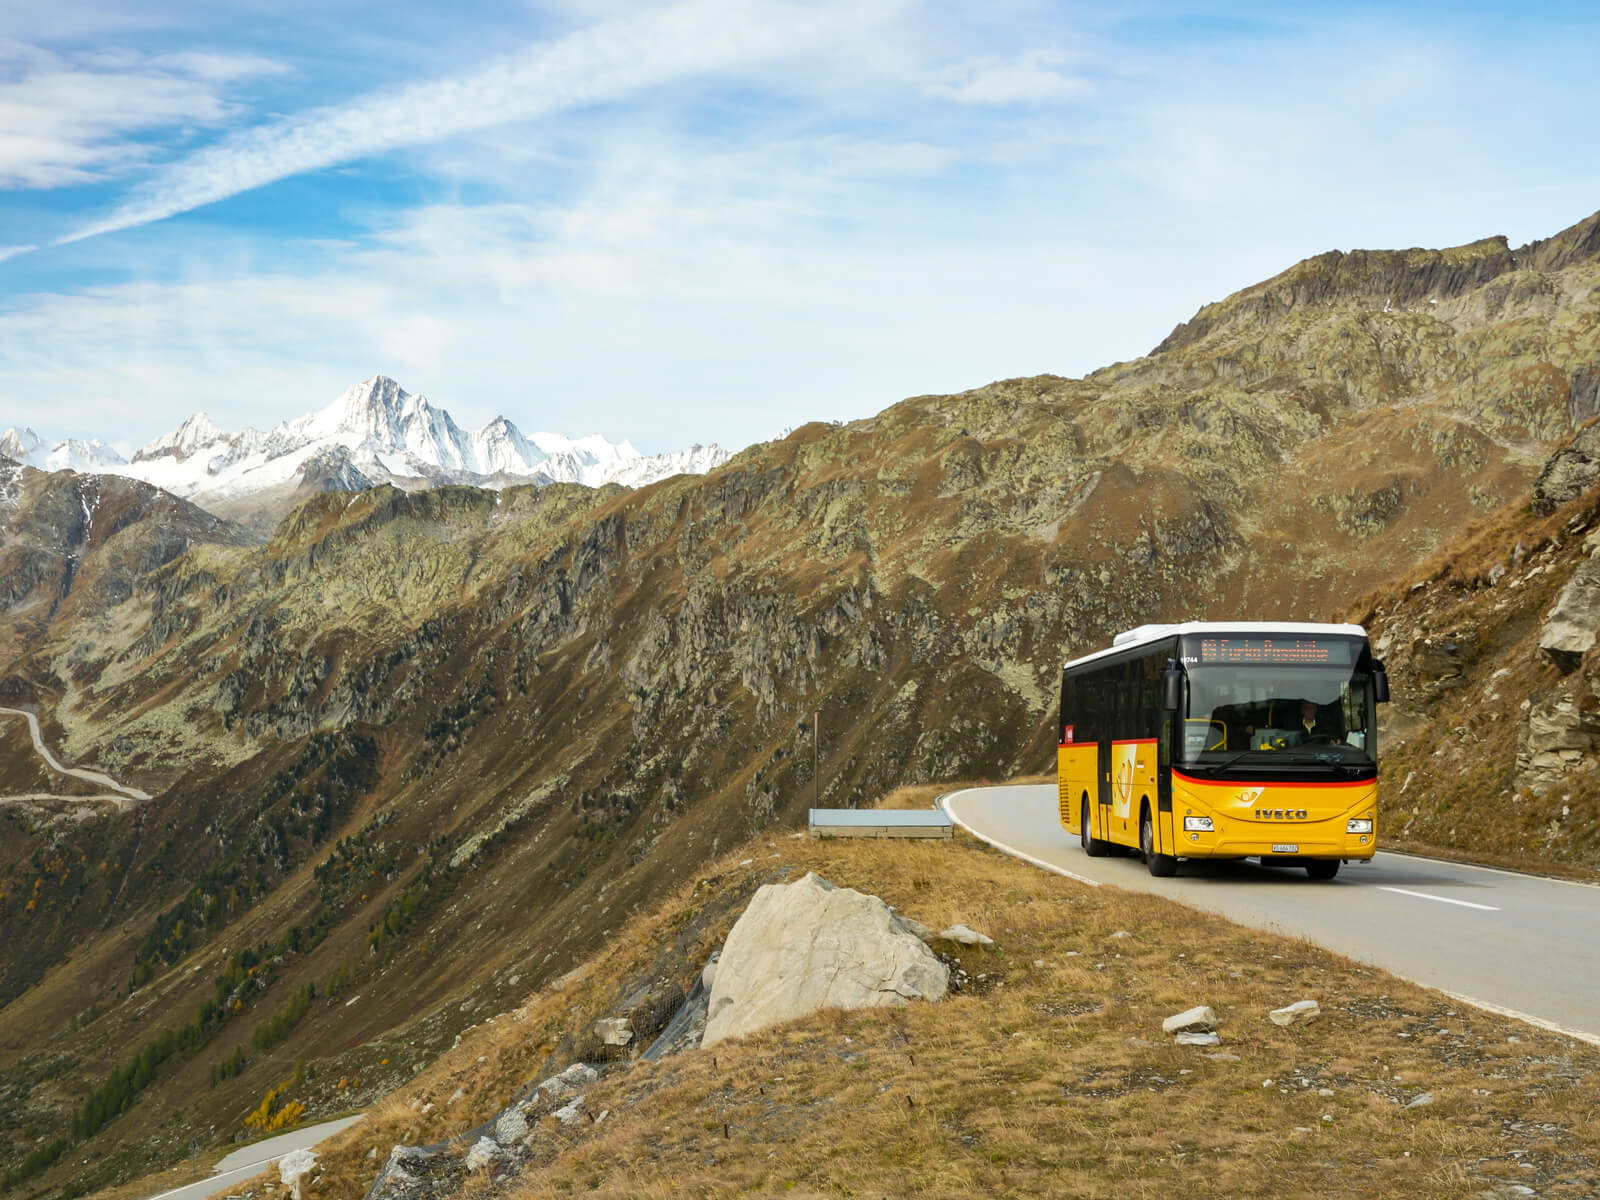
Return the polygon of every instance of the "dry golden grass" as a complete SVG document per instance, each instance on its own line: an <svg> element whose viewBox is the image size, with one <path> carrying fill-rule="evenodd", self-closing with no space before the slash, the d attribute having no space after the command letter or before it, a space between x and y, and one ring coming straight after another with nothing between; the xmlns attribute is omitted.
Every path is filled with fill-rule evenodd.
<svg viewBox="0 0 1600 1200"><path fill-rule="evenodd" d="M989 786L987 781L960 781L947 783L910 785L897 788L882 798L874 807L882 809L919 809L935 807L939 796L971 787ZM1040 774L1041 775L1018 777L1007 782L1016 784L1055 783L1054 775Z"/></svg>
<svg viewBox="0 0 1600 1200"><path fill-rule="evenodd" d="M956 1195L1458 1197L1517 1183L1548 1197L1600 1195L1600 1050L1488 1015L1306 944L1253 932L1153 897L1090 889L1028 868L959 836L953 842L760 840L739 849L656 913L638 916L590 967L530 998L525 1008L478 1026L432 1068L332 1144L313 1200L361 1196L392 1143L435 1141L490 1117L519 1088L561 1065L549 1052L603 1014L621 980L673 939L710 895L789 869L871 892L935 928L962 921L995 937L994 948L958 948L969 983L943 1003L888 1010L828 1012L708 1051L613 1070L585 1092L589 1123L539 1126L536 1162L508 1187L510 1196ZM1174 1044L1159 1031L1162 1018L1198 1002L1218 1010L1226 1060ZM1294 1030L1271 1025L1268 1011L1307 996L1322 1003L1324 1019ZM694 970L731 921L733 912L694 946L685 970ZM893 801L927 803L906 788ZM1434 1102L1406 1109L1424 1091Z"/></svg>

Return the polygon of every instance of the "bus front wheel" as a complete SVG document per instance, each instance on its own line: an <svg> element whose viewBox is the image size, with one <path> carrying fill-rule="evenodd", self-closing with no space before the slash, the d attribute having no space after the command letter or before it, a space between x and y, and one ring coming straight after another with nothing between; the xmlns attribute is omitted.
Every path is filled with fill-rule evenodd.
<svg viewBox="0 0 1600 1200"><path fill-rule="evenodd" d="M1142 812L1140 839L1141 847L1146 864L1152 876L1159 877L1169 877L1175 874L1177 869L1177 860L1175 856L1161 854L1156 852L1151 815L1147 806Z"/></svg>
<svg viewBox="0 0 1600 1200"><path fill-rule="evenodd" d="M1320 881L1332 880L1337 874L1341 865L1339 860L1333 859L1314 860L1306 864L1305 868L1310 879Z"/></svg>
<svg viewBox="0 0 1600 1200"><path fill-rule="evenodd" d="M1084 797L1081 809L1080 842L1085 855L1092 857L1102 857L1108 855L1109 847L1105 841L1095 838L1092 832L1090 821L1090 808L1088 798Z"/></svg>

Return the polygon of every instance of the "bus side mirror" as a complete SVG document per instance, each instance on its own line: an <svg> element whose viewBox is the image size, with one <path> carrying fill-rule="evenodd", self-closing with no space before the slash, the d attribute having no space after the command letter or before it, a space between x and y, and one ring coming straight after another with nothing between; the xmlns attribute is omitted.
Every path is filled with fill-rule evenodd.
<svg viewBox="0 0 1600 1200"><path fill-rule="evenodd" d="M1167 668L1163 675L1163 708L1170 713L1181 709L1183 697L1183 672L1176 668Z"/></svg>
<svg viewBox="0 0 1600 1200"><path fill-rule="evenodd" d="M1387 703L1390 699L1390 693L1386 670L1382 662L1375 662L1373 678L1374 686L1374 698L1376 703Z"/></svg>

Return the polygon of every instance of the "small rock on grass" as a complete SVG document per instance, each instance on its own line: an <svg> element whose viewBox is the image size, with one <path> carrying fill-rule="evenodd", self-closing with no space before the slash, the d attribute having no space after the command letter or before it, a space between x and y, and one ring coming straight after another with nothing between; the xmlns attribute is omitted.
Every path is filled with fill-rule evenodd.
<svg viewBox="0 0 1600 1200"><path fill-rule="evenodd" d="M482 1137L467 1153L464 1164L467 1171L475 1171L492 1163L500 1154L500 1147L490 1137Z"/></svg>
<svg viewBox="0 0 1600 1200"><path fill-rule="evenodd" d="M1422 1092L1406 1102L1405 1107L1409 1109L1422 1107L1434 1104L1434 1096L1428 1092Z"/></svg>
<svg viewBox="0 0 1600 1200"><path fill-rule="evenodd" d="M1176 1034L1175 1041L1177 1045L1208 1046L1220 1045L1220 1037L1215 1032L1199 1032L1181 1031Z"/></svg>
<svg viewBox="0 0 1600 1200"><path fill-rule="evenodd" d="M939 938L968 945L994 945L993 939L962 924L956 924L946 929L939 934Z"/></svg>
<svg viewBox="0 0 1600 1200"><path fill-rule="evenodd" d="M1180 1032L1207 1032L1215 1030L1217 1023L1216 1014L1210 1006L1198 1006L1166 1018L1161 1026L1165 1034L1174 1034Z"/></svg>
<svg viewBox="0 0 1600 1200"><path fill-rule="evenodd" d="M1284 1027L1308 1023L1319 1018L1321 1014L1320 1006L1317 1001L1308 999L1295 1002L1288 1006L1270 1012L1269 1017L1274 1024Z"/></svg>

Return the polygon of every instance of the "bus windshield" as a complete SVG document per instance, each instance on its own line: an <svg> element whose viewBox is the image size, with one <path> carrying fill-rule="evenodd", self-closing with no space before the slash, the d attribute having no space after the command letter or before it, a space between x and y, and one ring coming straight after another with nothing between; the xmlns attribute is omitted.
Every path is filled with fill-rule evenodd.
<svg viewBox="0 0 1600 1200"><path fill-rule="evenodd" d="M1354 664L1294 665L1230 662L1190 664L1187 671L1188 699L1176 760L1189 766L1221 768L1229 764L1373 767L1376 753L1374 695L1369 674Z"/></svg>

